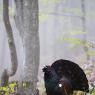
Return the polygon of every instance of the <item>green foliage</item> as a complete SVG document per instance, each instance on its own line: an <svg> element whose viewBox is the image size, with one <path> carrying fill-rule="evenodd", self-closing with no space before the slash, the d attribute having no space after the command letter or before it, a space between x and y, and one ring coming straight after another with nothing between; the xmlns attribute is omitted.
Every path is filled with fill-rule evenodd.
<svg viewBox="0 0 95 95"><path fill-rule="evenodd" d="M84 46L89 49L86 51L87 55L91 56L95 56L95 50L93 50L94 44L92 42L88 41L85 39L86 40L74 37L73 36L82 35L86 35L86 32L83 32L78 29L78 31L74 31L72 30L69 32L64 33L60 36L59 40L62 44L64 42L71 45L70 48L71 49L79 48ZM70 37L66 36L69 35L72 37Z"/></svg>
<svg viewBox="0 0 95 95"><path fill-rule="evenodd" d="M62 40L66 41L72 44L81 44L81 40L78 38L64 38L66 37L62 38Z"/></svg>
<svg viewBox="0 0 95 95"><path fill-rule="evenodd" d="M80 91L74 91L73 95L95 95L95 91L94 89L91 93L87 93Z"/></svg>
<svg viewBox="0 0 95 95"><path fill-rule="evenodd" d="M0 87L0 95L5 94L3 95L8 95L16 93L18 88L18 82L13 82L9 83L9 85L5 87ZM27 82L22 82L22 87L26 88L27 86Z"/></svg>
<svg viewBox="0 0 95 95"><path fill-rule="evenodd" d="M0 87L0 95L2 95L3 92L4 94L5 95L9 95L13 93L15 93L15 89L17 86L17 84L16 83L12 83L7 86L5 87Z"/></svg>
<svg viewBox="0 0 95 95"><path fill-rule="evenodd" d="M48 20L49 19L49 15L47 14L40 14L39 17L40 22L44 22Z"/></svg>
<svg viewBox="0 0 95 95"><path fill-rule="evenodd" d="M63 0L42 0L42 3L45 5L52 4L55 3L53 4L58 3L59 3ZM65 1L66 0L64 0L64 1Z"/></svg>
<svg viewBox="0 0 95 95"><path fill-rule="evenodd" d="M86 40L85 44L84 43L84 40L82 40L79 38L69 38L63 37L62 39L61 37L61 42L66 42L70 44L76 45L75 48L78 47L82 46L80 45L86 45L85 46L89 48L92 46L92 43L87 41Z"/></svg>
<svg viewBox="0 0 95 95"><path fill-rule="evenodd" d="M91 95L95 95L95 90L94 90Z"/></svg>
<svg viewBox="0 0 95 95"><path fill-rule="evenodd" d="M90 50L86 53L91 56L95 56L95 50Z"/></svg>

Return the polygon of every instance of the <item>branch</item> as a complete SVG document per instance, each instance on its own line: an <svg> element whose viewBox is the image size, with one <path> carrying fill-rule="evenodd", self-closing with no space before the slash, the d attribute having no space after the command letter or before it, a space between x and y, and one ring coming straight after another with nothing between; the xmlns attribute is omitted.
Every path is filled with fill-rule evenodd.
<svg viewBox="0 0 95 95"><path fill-rule="evenodd" d="M8 76L12 76L16 73L18 65L17 56L15 44L13 36L13 33L9 19L9 9L8 11L9 4L9 0L3 0L3 16L4 24L5 26L8 39L9 49L10 49L11 61L12 65L11 68L11 72L7 73L10 75Z"/></svg>

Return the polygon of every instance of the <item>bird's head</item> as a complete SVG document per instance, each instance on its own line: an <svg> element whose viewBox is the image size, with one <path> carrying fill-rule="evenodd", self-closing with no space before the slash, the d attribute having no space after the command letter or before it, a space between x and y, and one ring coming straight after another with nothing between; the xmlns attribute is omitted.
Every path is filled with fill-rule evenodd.
<svg viewBox="0 0 95 95"><path fill-rule="evenodd" d="M44 72L51 72L51 66L46 66L42 69L43 71Z"/></svg>
<svg viewBox="0 0 95 95"><path fill-rule="evenodd" d="M42 69L44 73L44 76L45 80L51 79L52 81L52 79L55 80L55 79L58 80L58 75L56 73L54 68L48 65L49 66L46 66Z"/></svg>
<svg viewBox="0 0 95 95"><path fill-rule="evenodd" d="M45 74L46 75L53 76L53 77L57 76L57 75L54 68L48 65L49 66L46 66L42 69Z"/></svg>

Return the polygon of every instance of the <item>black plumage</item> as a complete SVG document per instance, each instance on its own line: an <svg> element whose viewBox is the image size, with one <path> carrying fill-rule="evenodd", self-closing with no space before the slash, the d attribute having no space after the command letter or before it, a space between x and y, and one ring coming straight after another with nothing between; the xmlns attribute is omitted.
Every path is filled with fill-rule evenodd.
<svg viewBox="0 0 95 95"><path fill-rule="evenodd" d="M44 79L46 91L47 95L68 95L72 94L74 90L78 90L86 92L89 92L89 88L88 81L84 72L76 63L66 60L61 59L56 61L50 66L47 66L43 68L44 75Z"/></svg>

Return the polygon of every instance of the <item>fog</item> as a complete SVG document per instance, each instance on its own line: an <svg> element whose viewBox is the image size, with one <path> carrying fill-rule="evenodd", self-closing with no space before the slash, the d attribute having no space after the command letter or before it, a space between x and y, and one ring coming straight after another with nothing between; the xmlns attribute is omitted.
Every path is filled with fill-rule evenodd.
<svg viewBox="0 0 95 95"><path fill-rule="evenodd" d="M91 47L90 47L88 43L95 45L95 36L94 38L95 32L94 33L95 23L95 0L84 0L85 10L85 25L84 25L83 24L83 20L82 18L84 13L82 11L82 0L73 0L73 3L72 0L39 0L39 27L40 47L40 59L39 74L39 78L40 80L43 76L42 69L44 65L51 64L58 59L67 59L75 62L81 66L84 70L84 67L90 64L91 64L92 68L91 69L92 72L90 73L93 73L95 58L95 46ZM13 13L10 13L10 19L12 27L14 34L15 41L17 49L18 60L19 64L17 72L15 76L10 79L13 80L21 80L21 76L23 76L23 58L24 58L23 54L22 41L20 38L19 32L17 28L16 27L14 19L15 11L15 6L13 0L10 0L10 11ZM2 18L2 1L0 0L1 1L0 14L0 68L0 76L5 67L6 68L10 68L11 64L10 58L10 54L8 44L7 37L4 25ZM84 46L81 42L79 43L75 41L81 41L85 39L87 41L88 49L90 51L90 58L88 63L87 64L86 53L83 47ZM85 27L85 31L83 31L84 26L86 26Z"/></svg>

